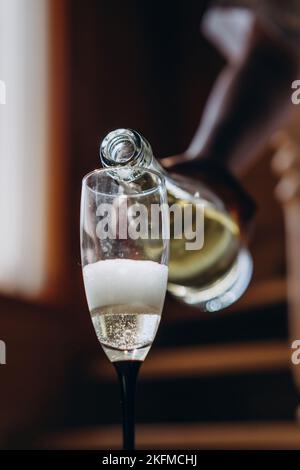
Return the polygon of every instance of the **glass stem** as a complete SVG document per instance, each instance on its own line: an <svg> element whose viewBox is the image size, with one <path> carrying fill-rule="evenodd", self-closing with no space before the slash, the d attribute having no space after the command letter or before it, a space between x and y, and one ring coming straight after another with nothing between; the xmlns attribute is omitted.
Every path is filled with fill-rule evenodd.
<svg viewBox="0 0 300 470"><path fill-rule="evenodd" d="M121 389L121 398L123 417L123 450L135 450L135 395L137 379L141 361L119 361L113 363L117 372Z"/></svg>

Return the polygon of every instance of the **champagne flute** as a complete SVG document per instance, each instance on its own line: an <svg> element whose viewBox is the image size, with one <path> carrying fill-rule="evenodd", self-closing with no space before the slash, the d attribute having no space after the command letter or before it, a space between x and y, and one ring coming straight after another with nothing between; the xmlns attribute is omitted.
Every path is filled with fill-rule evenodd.
<svg viewBox="0 0 300 470"><path fill-rule="evenodd" d="M121 388L123 416L123 446L125 450L134 450L135 422L134 414L135 406L135 391L138 372L141 364L147 356L159 326L167 285L168 273L169 239L168 235L169 223L166 188L163 176L155 171L142 168L117 167L113 169L96 170L84 177L82 186L81 207L81 252L84 283L87 301L96 335L105 353L116 369Z"/></svg>

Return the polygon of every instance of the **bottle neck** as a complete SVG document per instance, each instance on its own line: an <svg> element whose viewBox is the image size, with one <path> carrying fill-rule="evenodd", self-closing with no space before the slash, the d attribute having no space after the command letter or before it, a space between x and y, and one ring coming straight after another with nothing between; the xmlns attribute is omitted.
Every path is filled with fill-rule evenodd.
<svg viewBox="0 0 300 470"><path fill-rule="evenodd" d="M138 132L130 129L117 129L117 130L110 132L104 139L100 147L100 157L103 167L127 166L148 168L152 167L154 158L151 147L147 140L142 137Z"/></svg>

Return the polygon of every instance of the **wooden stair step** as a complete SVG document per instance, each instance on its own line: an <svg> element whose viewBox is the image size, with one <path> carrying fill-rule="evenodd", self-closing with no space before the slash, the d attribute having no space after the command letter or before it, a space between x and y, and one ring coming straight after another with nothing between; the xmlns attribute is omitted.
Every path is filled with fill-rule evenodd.
<svg viewBox="0 0 300 470"><path fill-rule="evenodd" d="M269 422L265 423L248 423L196 424L137 424L137 448L144 449L300 449L300 426L291 422ZM34 448L51 449L119 449L121 444L121 431L120 426L105 426L64 432L46 436L36 444Z"/></svg>
<svg viewBox="0 0 300 470"><path fill-rule="evenodd" d="M289 344L284 341L264 341L257 342L211 346L199 346L175 348L153 349L145 361L141 370L140 376L141 380L163 379L181 377L179 378L187 377L230 374L285 369L289 368L291 359L291 350ZM115 373L109 362L105 358L91 362L89 373L99 381L106 381L115 380Z"/></svg>
<svg viewBox="0 0 300 470"><path fill-rule="evenodd" d="M266 307L277 304L282 304L286 302L287 296L287 283L285 277L276 277L253 282L252 282L244 294L239 300L223 311L217 313L217 315L226 315L231 313L242 312L259 308ZM194 319L198 316L209 317L212 313L204 313L195 307L182 304L178 302L169 295L167 298L167 303L169 312L166 312L166 317L169 323L185 320Z"/></svg>

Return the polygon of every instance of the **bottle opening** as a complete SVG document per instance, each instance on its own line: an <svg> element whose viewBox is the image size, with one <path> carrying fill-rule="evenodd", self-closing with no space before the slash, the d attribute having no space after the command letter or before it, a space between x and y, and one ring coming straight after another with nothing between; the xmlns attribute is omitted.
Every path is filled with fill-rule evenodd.
<svg viewBox="0 0 300 470"><path fill-rule="evenodd" d="M104 139L100 148L100 156L103 166L120 166L125 165L134 166L143 155L144 151L144 143L140 135L135 131L128 129L118 129L109 133Z"/></svg>
<svg viewBox="0 0 300 470"><path fill-rule="evenodd" d="M150 167L153 156L151 147L147 141L135 130L121 128L110 132L103 140L100 147L100 154L101 162L104 167L121 166L128 166L132 167L139 166Z"/></svg>
<svg viewBox="0 0 300 470"><path fill-rule="evenodd" d="M117 164L121 164L125 163L127 164L134 156L136 152L136 147L133 141L127 136L120 136L115 138L109 143L107 151L110 159Z"/></svg>

